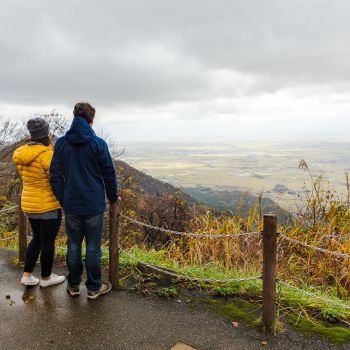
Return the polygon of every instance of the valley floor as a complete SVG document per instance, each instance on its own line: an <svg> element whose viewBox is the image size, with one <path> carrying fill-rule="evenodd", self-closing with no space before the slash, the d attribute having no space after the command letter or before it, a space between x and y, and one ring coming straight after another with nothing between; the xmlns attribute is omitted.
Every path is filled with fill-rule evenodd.
<svg viewBox="0 0 350 350"><path fill-rule="evenodd" d="M130 293L126 291L115 291L95 301L87 301L85 290L79 298L71 299L65 291L65 283L45 290L35 287L27 290L19 284L21 269L14 265L15 252L0 248L0 348L5 349L108 349L169 350L178 342L183 342L198 350L261 349L263 339L268 341L267 349L306 349L311 350L336 349L337 347L313 338L306 339L300 334L289 330L271 339L267 339L261 334L247 326L241 325L237 328L232 328L230 321L223 318L206 305L195 306L185 298L180 297L170 300ZM56 272L65 273L65 268L55 267ZM346 344L342 349L350 349Z"/></svg>

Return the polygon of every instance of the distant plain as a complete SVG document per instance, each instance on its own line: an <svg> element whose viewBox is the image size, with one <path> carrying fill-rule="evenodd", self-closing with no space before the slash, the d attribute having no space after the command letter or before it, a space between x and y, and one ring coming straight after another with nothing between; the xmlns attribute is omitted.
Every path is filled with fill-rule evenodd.
<svg viewBox="0 0 350 350"><path fill-rule="evenodd" d="M345 192L345 173L350 172L350 142L292 142L264 142L170 143L140 143L126 144L124 152L121 158L136 168L156 178L178 187L196 187L201 186L219 189L242 190L257 194L263 190L265 196L274 200L282 206L287 207L289 203L298 200L298 195L303 193L304 184L309 185L310 179L306 171L298 168L300 160L305 160L314 176L322 175L326 186L333 188L342 196ZM278 185L286 186L283 191L278 191Z"/></svg>

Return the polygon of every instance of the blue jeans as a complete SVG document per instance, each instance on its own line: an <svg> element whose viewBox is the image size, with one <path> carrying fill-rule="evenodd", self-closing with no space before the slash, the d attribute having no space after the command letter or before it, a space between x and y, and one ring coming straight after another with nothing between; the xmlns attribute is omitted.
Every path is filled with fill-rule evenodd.
<svg viewBox="0 0 350 350"><path fill-rule="evenodd" d="M67 264L69 272L67 279L70 286L79 286L82 280L83 267L82 256L82 243L85 236L86 244L86 253L85 264L87 275L86 288L87 286L88 291L96 291L100 289L102 285L101 278L101 258L102 254L101 245L104 217L103 213L97 215L91 216L74 215L65 213L66 229L68 237L68 241Z"/></svg>

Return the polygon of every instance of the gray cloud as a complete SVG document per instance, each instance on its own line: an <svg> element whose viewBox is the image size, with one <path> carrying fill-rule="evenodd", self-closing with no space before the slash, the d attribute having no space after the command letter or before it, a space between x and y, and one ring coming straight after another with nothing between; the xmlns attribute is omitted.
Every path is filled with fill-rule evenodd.
<svg viewBox="0 0 350 350"><path fill-rule="evenodd" d="M222 96L235 96L239 94L253 94L279 90L291 86L322 84L336 84L347 90L350 76L350 48L347 44L350 33L350 22L348 18L350 3L344 0L291 0L287 1L269 0L265 1L255 0L228 1L220 0L186 0L168 1L164 0L92 1L20 1L12 0L0 2L0 102L23 104L61 104L70 105L78 99L86 99L100 105L137 104L161 105L172 102L211 99ZM223 80L223 72L232 77L232 81Z"/></svg>

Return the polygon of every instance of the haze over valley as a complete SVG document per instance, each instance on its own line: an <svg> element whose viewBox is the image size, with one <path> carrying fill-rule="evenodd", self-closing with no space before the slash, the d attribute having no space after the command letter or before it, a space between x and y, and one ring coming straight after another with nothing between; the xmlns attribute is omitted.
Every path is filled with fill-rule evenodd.
<svg viewBox="0 0 350 350"><path fill-rule="evenodd" d="M307 163L313 176L322 175L326 186L336 189L339 194L343 196L346 190L345 173L350 172L350 142L303 142L289 141L287 142L253 142L167 143L134 143L126 144L124 153L120 158L138 169L154 177L178 187L186 188L193 192L193 188L208 187L215 190L246 191L256 195L263 190L264 196L272 199L283 207L288 207L290 203L298 200L298 196L305 191L305 185L309 186L310 180L308 172L299 168L299 163L303 158Z"/></svg>

